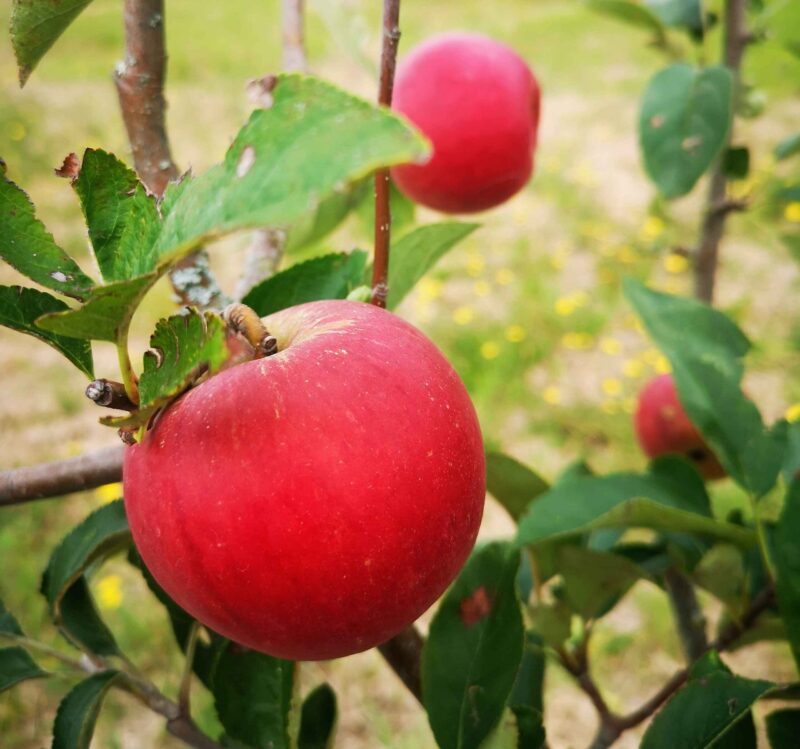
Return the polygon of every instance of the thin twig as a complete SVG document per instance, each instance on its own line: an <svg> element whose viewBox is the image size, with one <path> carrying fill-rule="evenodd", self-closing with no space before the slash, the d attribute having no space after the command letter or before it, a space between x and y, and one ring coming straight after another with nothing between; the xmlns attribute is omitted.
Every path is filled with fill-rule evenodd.
<svg viewBox="0 0 800 749"><path fill-rule="evenodd" d="M694 296L709 303L713 300L720 245L728 216L732 210L739 210L743 208L734 208L720 209L721 206L731 206L731 201L726 200L728 180L724 167L724 153L732 141L733 123L721 155L712 173L704 218L701 229L699 242L694 259ZM724 62L733 73L735 95L738 95L741 65L744 52L751 38L746 27L746 0L726 0L725 11Z"/></svg>
<svg viewBox="0 0 800 749"><path fill-rule="evenodd" d="M161 196L170 181L180 175L172 157L166 127L164 87L166 68L163 0L124 0L125 53L115 72L115 79L121 111L130 143L136 171L145 185L153 194ZM170 275L175 292L182 304L210 308L221 308L227 302L209 269L207 252L200 250L179 263Z"/></svg>
<svg viewBox="0 0 800 749"><path fill-rule="evenodd" d="M74 458L6 471L0 473L0 506L11 505L68 494L91 489L121 480L124 447L112 447Z"/></svg>
<svg viewBox="0 0 800 749"><path fill-rule="evenodd" d="M388 292L388 275L391 229L390 186L390 174L388 169L379 169L375 175L375 216L374 259L372 283L372 304L385 308ZM387 107L391 107L397 52L400 36L399 22L400 0L384 0L383 11L383 28L379 96L379 104Z"/></svg>
<svg viewBox="0 0 800 749"><path fill-rule="evenodd" d="M283 69L288 72L305 72L308 68L307 58L304 41L304 0L283 0L282 7L282 33L283 55Z"/></svg>
<svg viewBox="0 0 800 749"><path fill-rule="evenodd" d="M679 637L686 661L692 663L706 651L708 644L706 633L706 620L692 584L678 569L671 566L664 575L664 582L677 627Z"/></svg>
<svg viewBox="0 0 800 749"><path fill-rule="evenodd" d="M688 666L675 672L661 688L641 706L627 715L618 715L610 710L597 685L590 674L588 663L585 657L569 658L563 651L559 651L559 659L563 667L576 678L577 684L592 702L600 718L600 727L589 749L606 749L612 745L623 732L634 727L651 716L686 682L694 662ZM774 588L770 586L760 592L752 601L747 610L738 622L732 622L723 629L715 640L711 642L699 657L711 651L721 652L725 651L756 623L760 615L774 603Z"/></svg>
<svg viewBox="0 0 800 749"><path fill-rule="evenodd" d="M186 642L185 649L184 669L180 684L178 699L178 704L181 715L188 716L191 714L190 705L191 687L193 675L193 662L200 628L197 621L193 621L190 627Z"/></svg>

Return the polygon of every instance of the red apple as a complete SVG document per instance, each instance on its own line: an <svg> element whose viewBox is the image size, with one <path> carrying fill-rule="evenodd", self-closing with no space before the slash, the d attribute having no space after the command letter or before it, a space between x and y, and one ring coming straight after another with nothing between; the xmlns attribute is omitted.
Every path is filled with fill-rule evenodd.
<svg viewBox="0 0 800 749"><path fill-rule="evenodd" d="M462 382L436 347L418 330L387 311L356 301L321 301L290 308L264 319L269 332L278 339L279 354L229 368L188 392L162 415L140 444L127 448L123 474L126 509L135 544L154 577L173 599L205 625L239 643L275 656L298 660L329 659L365 650L392 637L426 610L453 580L472 548L481 519L485 493L484 451L476 414Z"/></svg>
<svg viewBox="0 0 800 749"><path fill-rule="evenodd" d="M687 415L680 402L672 376L664 373L652 379L641 391L635 418L635 427L639 443L647 455L652 458L666 454L680 454L694 462L701 475L707 479L717 479L725 476L726 472Z"/></svg>
<svg viewBox="0 0 800 749"><path fill-rule="evenodd" d="M540 91L537 81L523 59L507 46L477 34L454 33L433 37L413 50L399 67L394 89L393 108L411 120L433 143L433 156L425 165L402 165L391 172L399 189L416 202L443 212L454 213L476 212L499 205L519 191L531 177L540 111Z"/></svg>

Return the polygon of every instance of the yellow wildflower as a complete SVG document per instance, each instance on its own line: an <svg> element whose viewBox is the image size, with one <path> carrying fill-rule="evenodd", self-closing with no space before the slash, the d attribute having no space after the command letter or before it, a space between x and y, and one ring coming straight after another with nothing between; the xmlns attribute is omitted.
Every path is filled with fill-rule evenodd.
<svg viewBox="0 0 800 749"><path fill-rule="evenodd" d="M668 273L675 274L685 273L689 267L689 261L685 256L673 253L670 253L663 258L663 266Z"/></svg>
<svg viewBox="0 0 800 749"><path fill-rule="evenodd" d="M542 390L542 398L548 405L558 405L561 401L561 391L556 385L551 385Z"/></svg>
<svg viewBox="0 0 800 749"><path fill-rule="evenodd" d="M98 487L95 491L95 496L104 504L109 503L123 496L122 485L118 482Z"/></svg>
<svg viewBox="0 0 800 749"><path fill-rule="evenodd" d="M477 253L473 253L468 256L467 261L466 268L468 275L474 278L481 275L485 268L485 261L483 257Z"/></svg>
<svg viewBox="0 0 800 749"><path fill-rule="evenodd" d="M466 306L460 306L453 311L453 319L457 325L467 325L472 322L475 316L473 308Z"/></svg>
<svg viewBox="0 0 800 749"><path fill-rule="evenodd" d="M567 296L568 297L561 297L555 301L554 308L555 312L560 316L569 316L575 311L576 305L571 297Z"/></svg>
<svg viewBox="0 0 800 749"><path fill-rule="evenodd" d="M644 222L640 230L640 238L646 241L652 241L661 235L665 231L666 226L663 220L657 216L648 216Z"/></svg>
<svg viewBox="0 0 800 749"><path fill-rule="evenodd" d="M494 278L497 284L502 285L508 285L512 283L514 279L513 273L507 268L501 268L496 271Z"/></svg>
<svg viewBox="0 0 800 749"><path fill-rule="evenodd" d="M478 281L474 283L473 288L475 295L479 297L484 297L488 296L491 292L491 288L489 284L485 281Z"/></svg>
<svg viewBox="0 0 800 749"><path fill-rule="evenodd" d="M605 394L609 396L616 396L621 394L623 388L622 383L620 380L613 378L605 378L602 383L602 389Z"/></svg>
<svg viewBox="0 0 800 749"><path fill-rule="evenodd" d="M786 410L785 415L786 420L790 422L795 422L800 421L800 401L792 405Z"/></svg>
<svg viewBox="0 0 800 749"><path fill-rule="evenodd" d="M117 574L109 574L99 580L97 586L97 599L101 608L108 609L117 609L121 605L123 596L122 591L122 580Z"/></svg>
<svg viewBox="0 0 800 749"><path fill-rule="evenodd" d="M605 337L600 340L599 346L602 352L611 356L619 354L621 352L622 348L621 342L617 339L612 337Z"/></svg>
<svg viewBox="0 0 800 749"><path fill-rule="evenodd" d="M787 204L785 208L784 214L785 220L795 223L800 223L800 202L795 201Z"/></svg>
<svg viewBox="0 0 800 749"><path fill-rule="evenodd" d="M644 367L642 362L637 359L627 359L623 365L623 373L625 377L632 378L637 378L642 376Z"/></svg>
<svg viewBox="0 0 800 749"><path fill-rule="evenodd" d="M516 324L512 324L506 328L504 333L506 340L512 343L520 343L526 336L526 332L523 326Z"/></svg>
<svg viewBox="0 0 800 749"><path fill-rule="evenodd" d="M500 346L494 341L485 341L480 348L480 353L482 357L488 360L492 360L498 356L500 352Z"/></svg>
<svg viewBox="0 0 800 749"><path fill-rule="evenodd" d="M27 133L27 131L23 123L19 122L14 122L10 124L8 131L8 136L10 140L18 142L24 139Z"/></svg>
<svg viewBox="0 0 800 749"><path fill-rule="evenodd" d="M593 338L589 333L569 332L562 336L562 343L567 349L582 350L590 349L593 343Z"/></svg>
<svg viewBox="0 0 800 749"><path fill-rule="evenodd" d="M420 281L418 286L420 299L427 301L433 300L441 296L443 284L440 280L427 277L423 277Z"/></svg>

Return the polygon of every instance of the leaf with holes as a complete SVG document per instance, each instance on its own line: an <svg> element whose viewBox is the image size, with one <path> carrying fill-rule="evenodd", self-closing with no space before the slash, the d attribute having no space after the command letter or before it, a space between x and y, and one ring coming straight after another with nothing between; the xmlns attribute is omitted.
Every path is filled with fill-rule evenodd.
<svg viewBox="0 0 800 749"><path fill-rule="evenodd" d="M476 549L443 600L430 626L430 633L423 650L422 661L423 700L437 744L443 749L476 749L500 721L522 657L524 630L520 607L515 588L515 580L520 559L520 552L507 542L494 542Z"/></svg>
<svg viewBox="0 0 800 749"><path fill-rule="evenodd" d="M171 399L181 392L204 370L214 375L227 358L227 350L225 342L225 324L218 315L208 312L202 314L191 308L184 314L178 314L159 321L150 340L151 351L145 352L143 370L139 383L139 388L142 408Z"/></svg>
<svg viewBox="0 0 800 749"><path fill-rule="evenodd" d="M243 303L255 310L259 316L264 316L288 307L307 302L325 299L343 299L361 283L367 256L364 251L356 250L351 253L338 253L325 255L294 265L283 271L272 276L254 287L243 299Z"/></svg>
<svg viewBox="0 0 800 749"><path fill-rule="evenodd" d="M27 652L22 647L0 648L0 693L24 681L49 676L47 672L41 669Z"/></svg>
<svg viewBox="0 0 800 749"><path fill-rule="evenodd" d="M549 488L548 483L532 470L513 458L502 453L489 451L486 456L487 484L487 490L508 512L514 520L518 520L524 513L529 504Z"/></svg>
<svg viewBox="0 0 800 749"><path fill-rule="evenodd" d="M320 80L295 74L278 76L271 94L272 102L269 108L255 111L230 148L223 163L188 183L175 200L166 216L156 247L159 257L164 260L198 246L205 241L239 230L267 226L275 228L287 227L317 210L322 201L378 168L421 159L428 153L425 141L402 120L387 110L370 104Z"/></svg>
<svg viewBox="0 0 800 749"><path fill-rule="evenodd" d="M675 64L657 73L647 87L642 102L639 120L639 135L646 171L666 198L676 198L688 193L713 162L723 148L731 126L733 81L731 71L721 66L698 68L685 64Z"/></svg>
<svg viewBox="0 0 800 749"><path fill-rule="evenodd" d="M300 726L297 745L298 749L332 749L335 737L337 718L337 700L335 692L328 683L323 683L310 692L303 702L302 706Z"/></svg>
<svg viewBox="0 0 800 749"><path fill-rule="evenodd" d="M0 173L0 257L21 273L40 285L62 294L81 300L88 298L95 284L56 243L53 237L36 217L34 207L27 195L22 190Z"/></svg>
<svg viewBox="0 0 800 749"><path fill-rule="evenodd" d="M102 702L108 691L114 684L123 678L121 672L110 670L95 674L81 682L71 690L59 705L54 724L52 749L89 749Z"/></svg>
<svg viewBox="0 0 800 749"><path fill-rule="evenodd" d="M36 289L17 286L0 286L0 325L31 335L46 343L62 354L88 377L93 378L93 363L91 346L88 340L66 337L41 329L34 322L45 314L65 311L70 309L65 303L49 294Z"/></svg>
<svg viewBox="0 0 800 749"><path fill-rule="evenodd" d="M120 551L130 544L130 535L122 501L118 500L104 506L92 513L69 533L54 550L42 579L41 591L49 603L51 616L67 638L80 648L86 647L101 655L118 655L119 650L111 634L99 617L86 582L85 573L90 567Z"/></svg>
<svg viewBox="0 0 800 749"><path fill-rule="evenodd" d="M160 219L154 197L148 194L135 173L114 155L101 150L87 149L84 154L79 174L72 184L80 199L94 253L103 278L108 282L128 280L149 273L156 266L156 258L153 252L154 243L160 229Z"/></svg>
<svg viewBox="0 0 800 749"><path fill-rule="evenodd" d="M12 42L18 66L20 86L24 85L33 70L45 54L76 17L90 4L91 0L13 0L10 28Z"/></svg>
<svg viewBox="0 0 800 749"><path fill-rule="evenodd" d="M234 643L229 643L220 653L213 676L212 689L218 716L228 736L254 747L270 746L274 749L291 749L294 743L293 702L295 663L244 648Z"/></svg>
<svg viewBox="0 0 800 749"><path fill-rule="evenodd" d="M454 222L447 222L422 226L407 233L392 243L389 259L389 288L386 308L395 309L416 284L436 263L445 254L459 242L478 228L478 224Z"/></svg>

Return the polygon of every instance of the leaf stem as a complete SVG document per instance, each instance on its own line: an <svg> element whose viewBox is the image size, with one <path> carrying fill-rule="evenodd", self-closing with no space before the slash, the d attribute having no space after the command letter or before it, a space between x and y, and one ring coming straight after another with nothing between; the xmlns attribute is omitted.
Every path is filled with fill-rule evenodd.
<svg viewBox="0 0 800 749"><path fill-rule="evenodd" d="M391 231L390 174L388 169L380 169L375 174L375 218L374 255L371 303L385 309L388 293L388 274ZM383 0L383 28L379 94L378 103L386 107L391 107L397 52L401 34L399 24L400 0Z"/></svg>

